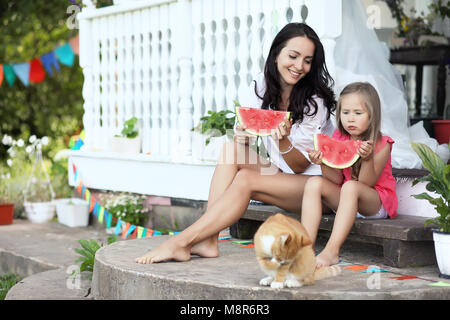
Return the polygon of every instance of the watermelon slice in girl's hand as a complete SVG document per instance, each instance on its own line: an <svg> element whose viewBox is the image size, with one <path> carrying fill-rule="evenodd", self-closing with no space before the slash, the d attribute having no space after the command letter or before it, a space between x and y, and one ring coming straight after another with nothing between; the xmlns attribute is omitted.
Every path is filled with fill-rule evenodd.
<svg viewBox="0 0 450 320"><path fill-rule="evenodd" d="M236 112L237 118L240 125L245 127L245 131L253 135L258 136L270 136L272 130L277 128L281 124L288 120L290 116L290 112L284 111L279 111L254 108L236 106Z"/></svg>
<svg viewBox="0 0 450 320"><path fill-rule="evenodd" d="M342 141L334 139L325 134L314 134L314 149L322 152L322 162L326 165L333 168L342 169L352 166L359 158L359 154L357 152L361 145L363 141L350 140Z"/></svg>

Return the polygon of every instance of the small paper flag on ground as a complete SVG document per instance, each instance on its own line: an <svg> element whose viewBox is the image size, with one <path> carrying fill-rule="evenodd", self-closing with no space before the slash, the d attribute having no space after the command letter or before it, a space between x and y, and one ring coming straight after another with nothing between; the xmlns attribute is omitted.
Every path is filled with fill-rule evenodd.
<svg viewBox="0 0 450 320"><path fill-rule="evenodd" d="M438 282L430 283L429 286L446 287L450 287L450 283L445 282L441 281Z"/></svg>
<svg viewBox="0 0 450 320"><path fill-rule="evenodd" d="M401 280L416 279L419 277L415 276L398 276L396 277L388 277L391 279Z"/></svg>
<svg viewBox="0 0 450 320"><path fill-rule="evenodd" d="M138 239L142 238L142 234L144 229L142 226L138 226L137 229L137 237Z"/></svg>
<svg viewBox="0 0 450 320"><path fill-rule="evenodd" d="M352 266L347 266L343 268L346 269L354 271L359 271L366 270L369 268L366 266L359 265L356 265Z"/></svg>
<svg viewBox="0 0 450 320"><path fill-rule="evenodd" d="M30 63L29 80L34 83L38 83L42 82L45 78L45 73L41 62L39 58L34 58Z"/></svg>
<svg viewBox="0 0 450 320"><path fill-rule="evenodd" d="M3 79L3 66L4 65L0 64L0 86L1 86Z"/></svg>
<svg viewBox="0 0 450 320"><path fill-rule="evenodd" d="M14 84L16 77L15 73L11 65L5 64L3 66L3 71L4 77L6 80L9 86L12 87Z"/></svg>
<svg viewBox="0 0 450 320"><path fill-rule="evenodd" d="M66 44L55 49L55 54L59 61L61 63L68 66L73 66L74 62L74 54L71 47L69 43Z"/></svg>
<svg viewBox="0 0 450 320"><path fill-rule="evenodd" d="M28 62L24 62L26 63L13 64L12 67L14 71L19 78L25 86L28 86L29 82L30 63Z"/></svg>
<svg viewBox="0 0 450 320"><path fill-rule="evenodd" d="M245 245L238 247L241 248L253 248L254 246L253 242L252 244Z"/></svg>
<svg viewBox="0 0 450 320"><path fill-rule="evenodd" d="M53 76L53 71L52 67L54 67L58 73L59 71L60 73L60 67L58 63L54 52L52 51L42 56L41 57L41 61L44 67L48 73L52 76Z"/></svg>
<svg viewBox="0 0 450 320"><path fill-rule="evenodd" d="M365 270L361 271L361 273L372 273L383 272L387 272L387 270L376 268L378 267L371 267L373 268L369 268Z"/></svg>
<svg viewBox="0 0 450 320"><path fill-rule="evenodd" d="M231 239L231 236L229 235L219 235L218 240L222 240Z"/></svg>

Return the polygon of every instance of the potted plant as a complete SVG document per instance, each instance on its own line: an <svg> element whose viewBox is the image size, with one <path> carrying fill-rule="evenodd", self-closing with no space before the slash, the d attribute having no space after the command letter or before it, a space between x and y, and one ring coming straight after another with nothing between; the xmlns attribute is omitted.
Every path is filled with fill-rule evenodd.
<svg viewBox="0 0 450 320"><path fill-rule="evenodd" d="M63 224L70 227L84 227L88 226L89 222L89 203L83 199L75 198L61 198L54 201L56 207L56 211L59 223Z"/></svg>
<svg viewBox="0 0 450 320"><path fill-rule="evenodd" d="M12 199L12 194L11 185L9 179L9 173L7 174L2 174L0 182L0 225L8 225L13 223L14 213L14 203Z"/></svg>
<svg viewBox="0 0 450 320"><path fill-rule="evenodd" d="M430 149L427 145L419 143L412 143L413 149L419 156L422 161L422 166L430 172L427 176L417 179L413 182L413 186L419 182L426 182L426 189L433 193L422 193L418 195L412 195L417 199L423 199L427 200L434 206L438 215L434 218L426 221L425 225L432 223L439 227L433 230L433 236L435 247L436 256L441 276L445 278L450 278L450 164L446 165L438 155ZM431 195L437 195L438 197L434 197Z"/></svg>
<svg viewBox="0 0 450 320"><path fill-rule="evenodd" d="M110 229L107 229L107 233L114 233L116 228L118 219L119 219L123 222L127 222L133 225L141 226L147 221L149 209L145 206L146 196L142 195L136 195L128 193L121 193L111 196L109 195L105 202L105 209L113 218ZM121 230L121 224L118 229Z"/></svg>
<svg viewBox="0 0 450 320"><path fill-rule="evenodd" d="M43 137L42 139L38 139L34 134L29 139L30 145L26 147L26 151L29 153L32 160L32 169L24 193L24 206L27 217L31 222L40 223L48 221L53 218L55 213L54 194L50 179L47 173L44 161L42 155L42 147L48 144L49 140L48 137Z"/></svg>
<svg viewBox="0 0 450 320"><path fill-rule="evenodd" d="M120 135L116 135L111 138L110 143L111 151L121 153L140 153L141 147L141 139L139 134L138 119L139 118L133 117L124 122L123 128Z"/></svg>

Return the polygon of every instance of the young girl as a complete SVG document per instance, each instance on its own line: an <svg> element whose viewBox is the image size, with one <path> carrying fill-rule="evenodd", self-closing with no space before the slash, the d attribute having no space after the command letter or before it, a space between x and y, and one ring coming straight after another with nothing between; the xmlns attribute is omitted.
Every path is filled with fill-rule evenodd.
<svg viewBox="0 0 450 320"><path fill-rule="evenodd" d="M338 101L336 113L336 121L338 128L333 134L333 138L340 140L363 140L359 152L360 158L352 167L341 170L332 168L322 164L322 155L320 151L310 150L308 154L312 163L320 164L322 169L322 176L316 176L309 179L306 184L303 195L301 221L308 232L314 244L316 238L322 214L322 202L329 208L336 211L336 215L331 235L324 249L316 258L317 267L337 264L339 260L339 251L351 229L356 217L373 219L394 218L397 214L396 182L392 175L392 170L390 154L394 142L389 136L382 136L380 131L381 119L380 99L374 87L368 83L358 83L348 84L343 90Z"/></svg>
<svg viewBox="0 0 450 320"><path fill-rule="evenodd" d="M192 254L202 257L215 257L219 256L218 237L219 232L237 221L245 212L251 199L257 200L272 204L289 211L300 213L301 197L308 175L320 174L320 167L310 163L306 150L313 148L313 133L327 133L332 126L329 116L335 109L336 102L331 88L333 82L326 68L324 49L317 34L308 25L301 23L289 23L274 37L265 65L264 74L256 78L248 92L249 97L241 97L239 102L245 107L266 108L291 111L292 121L280 126L270 137L264 137L263 141L271 157L271 162L267 162L249 147L247 133L240 127L236 128L234 141L227 142L223 148L212 178L206 211L197 221L180 233L171 237L156 248L136 259L136 263L154 263L168 260L185 261L189 260Z"/></svg>

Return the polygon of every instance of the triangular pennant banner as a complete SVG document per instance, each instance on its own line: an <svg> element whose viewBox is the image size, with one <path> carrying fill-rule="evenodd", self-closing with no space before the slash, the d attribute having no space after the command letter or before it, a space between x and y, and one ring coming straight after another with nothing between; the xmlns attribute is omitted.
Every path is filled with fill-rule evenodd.
<svg viewBox="0 0 450 320"><path fill-rule="evenodd" d="M30 65L29 80L34 83L38 83L42 82L45 78L45 73L41 62L39 58L34 58L30 63Z"/></svg>
<svg viewBox="0 0 450 320"><path fill-rule="evenodd" d="M55 49L55 53L60 63L61 63L68 66L73 66L74 62L74 54L71 47L69 43L66 44Z"/></svg>
<svg viewBox="0 0 450 320"><path fill-rule="evenodd" d="M71 47L73 52L77 55L79 55L79 35L78 35L71 39L70 39L69 43Z"/></svg>
<svg viewBox="0 0 450 320"><path fill-rule="evenodd" d="M3 79L3 66L4 65L0 64L0 86L1 86Z"/></svg>
<svg viewBox="0 0 450 320"><path fill-rule="evenodd" d="M29 82L30 63L28 62L24 62L26 63L14 64L13 63L12 67L14 70L14 71L19 78L25 86L28 86Z"/></svg>
<svg viewBox="0 0 450 320"><path fill-rule="evenodd" d="M58 73L59 71L60 73L60 67L57 60L54 52L52 51L42 56L41 57L41 61L44 67L48 73L52 76L53 76L53 71L52 67L54 67Z"/></svg>
<svg viewBox="0 0 450 320"><path fill-rule="evenodd" d="M12 87L14 84L16 77L15 73L11 65L5 64L3 66L3 70L4 76L9 86Z"/></svg>

